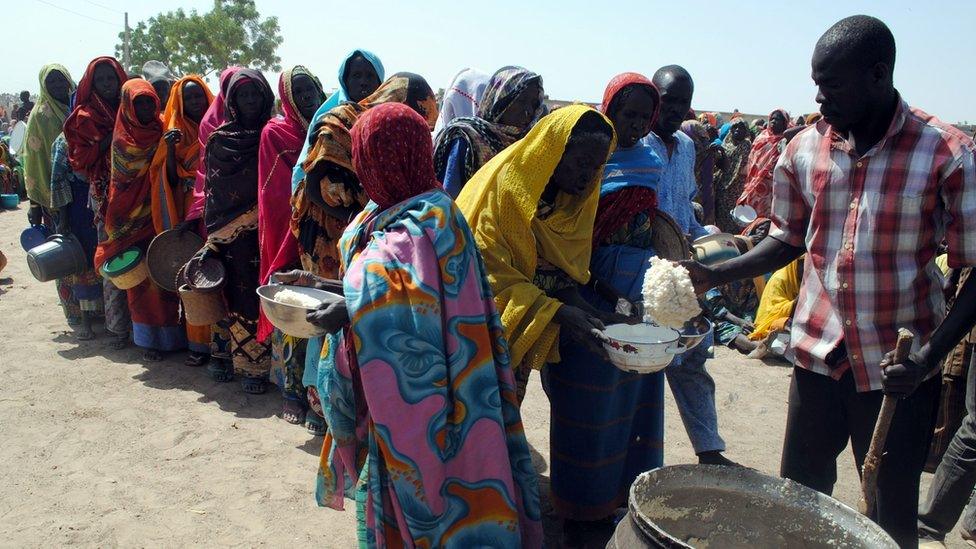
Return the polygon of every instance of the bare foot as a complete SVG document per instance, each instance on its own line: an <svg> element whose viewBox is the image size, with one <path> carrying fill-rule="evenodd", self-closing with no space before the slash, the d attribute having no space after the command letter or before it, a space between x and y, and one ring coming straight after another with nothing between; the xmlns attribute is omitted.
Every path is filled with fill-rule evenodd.
<svg viewBox="0 0 976 549"><path fill-rule="evenodd" d="M123 335L116 335L111 345L113 349L117 350L121 350L127 347L129 343L129 337L127 333Z"/></svg>

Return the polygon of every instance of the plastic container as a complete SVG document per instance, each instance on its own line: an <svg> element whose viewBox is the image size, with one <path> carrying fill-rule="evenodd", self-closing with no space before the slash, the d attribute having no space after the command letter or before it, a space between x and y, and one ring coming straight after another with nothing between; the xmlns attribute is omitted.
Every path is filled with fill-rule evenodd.
<svg viewBox="0 0 976 549"><path fill-rule="evenodd" d="M45 282L80 273L88 269L89 265L81 243L72 235L52 235L42 244L31 249L27 253L28 266L33 276L40 282Z"/></svg>
<svg viewBox="0 0 976 549"><path fill-rule="evenodd" d="M145 255L142 250L136 247L131 247L106 262L102 268L102 274L109 279L118 289L125 290L136 287L148 278L148 270L145 260Z"/></svg>
<svg viewBox="0 0 976 549"><path fill-rule="evenodd" d="M19 205L20 201L19 195L15 194L0 194L0 205L5 209L17 209Z"/></svg>
<svg viewBox="0 0 976 549"><path fill-rule="evenodd" d="M28 251L33 248L42 244L51 236L48 228L42 225L33 225L21 231L20 240L23 250Z"/></svg>

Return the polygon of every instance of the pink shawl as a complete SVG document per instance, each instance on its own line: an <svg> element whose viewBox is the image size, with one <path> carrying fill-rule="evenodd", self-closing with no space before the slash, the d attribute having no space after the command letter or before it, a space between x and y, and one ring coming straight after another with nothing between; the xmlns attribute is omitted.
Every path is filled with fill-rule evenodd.
<svg viewBox="0 0 976 549"><path fill-rule="evenodd" d="M193 202L186 215L186 220L197 220L203 217L205 202L205 182L206 166L205 159L206 145L210 135L214 130L225 122L225 98L231 77L242 68L236 66L224 69L219 78L220 89L217 95L211 103L199 124L200 159L198 163L193 196Z"/></svg>

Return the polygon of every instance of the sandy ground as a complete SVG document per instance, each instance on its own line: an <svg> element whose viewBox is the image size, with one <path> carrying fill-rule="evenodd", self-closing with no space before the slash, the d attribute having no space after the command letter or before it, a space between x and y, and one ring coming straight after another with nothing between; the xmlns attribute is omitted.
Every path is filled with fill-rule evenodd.
<svg viewBox="0 0 976 549"><path fill-rule="evenodd" d="M169 546L199 545L278 546L307 543L320 547L355 547L355 519L351 504L344 513L316 507L312 493L321 440L280 419L281 398L274 392L259 396L244 395L237 383L217 384L202 370L183 366L181 355L150 366L142 365L138 349L111 350L101 325L95 327L100 338L90 342L76 341L57 304L53 283L40 284L30 275L18 240L27 213L22 209L0 213L0 247L11 263L0 275L0 434L0 546ZM708 367L716 379L720 426L728 444L730 458L773 475L778 471L791 368L746 359L724 349ZM548 449L548 404L536 377L522 411L539 472L546 476ZM667 398L666 463L693 463L694 456L669 393ZM836 497L855 507L859 485L849 451L841 459ZM962 547L957 533L952 534L949 546Z"/></svg>

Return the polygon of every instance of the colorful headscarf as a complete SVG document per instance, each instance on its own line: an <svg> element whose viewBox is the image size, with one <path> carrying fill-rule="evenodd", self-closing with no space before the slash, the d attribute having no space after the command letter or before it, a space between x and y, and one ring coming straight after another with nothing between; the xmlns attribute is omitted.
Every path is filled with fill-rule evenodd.
<svg viewBox="0 0 976 549"><path fill-rule="evenodd" d="M771 208L773 171L781 153L780 142L784 139L783 134L774 134L771 129L771 124L767 123L766 127L754 140L748 160L746 182L743 191L736 204L745 204L754 208L758 217L769 217ZM782 115L785 119L787 129L793 126L793 122L788 112L784 109L776 109L770 113L769 118L778 113Z"/></svg>
<svg viewBox="0 0 976 549"><path fill-rule="evenodd" d="M588 283L594 221L599 199L599 181L594 181L590 192L583 196L557 195L552 213L542 221L536 216L540 199L562 157L574 127L585 114L592 113L611 125L603 115L585 105L571 105L557 110L541 119L525 137L493 158L470 180L457 199L457 203L467 219L484 258L515 366L541 367L545 362L559 362L557 339L559 328L552 320L561 304L532 283L540 256L580 284ZM617 146L614 137L609 150Z"/></svg>
<svg viewBox="0 0 976 549"><path fill-rule="evenodd" d="M163 123L159 113L159 99L151 84L145 80L133 78L122 85L120 108L112 139L112 168L105 208L105 230L107 239L99 243L95 256L95 266L98 270L105 262L126 249L149 239L155 234L152 222L149 172L152 159L163 133ZM137 119L135 109L135 100L140 97L149 97L154 103L154 118L145 125Z"/></svg>
<svg viewBox="0 0 976 549"><path fill-rule="evenodd" d="M270 118L274 102L274 95L262 72L252 69L240 69L230 79L225 96L225 123L217 128L210 136L206 144L205 153L207 171L205 220L209 238L220 243L234 240L240 232L257 228L257 205L258 185L257 176L258 152L261 134L264 126ZM258 124L252 128L247 128L242 125L235 99L237 92L248 82L254 84L263 97Z"/></svg>
<svg viewBox="0 0 976 549"><path fill-rule="evenodd" d="M351 131L353 165L359 180L369 198L381 208L388 208L402 201L439 186L434 173L432 159L433 149L428 122L409 106L399 103L388 103L369 110L359 118Z"/></svg>
<svg viewBox="0 0 976 549"><path fill-rule="evenodd" d="M377 105L390 102L403 103L420 112L432 128L437 118L437 105L431 88L421 76L410 73L397 73L384 82L374 93L359 103L346 102L327 113L309 130L313 143L305 162L304 171L323 170L325 174L319 183L322 198L330 205L359 209L367 205L368 199L357 180L352 166L350 130L363 112ZM338 219L312 203L307 194L304 174L293 194L291 229L298 239L303 265L321 276L336 276L338 268L338 255L335 245L349 219Z"/></svg>
<svg viewBox="0 0 976 549"><path fill-rule="evenodd" d="M265 284L271 274L298 262L299 254L297 240L290 230L291 208L291 175L308 128L309 121L305 119L295 102L292 86L293 80L297 75L307 75L318 87L318 81L304 66L296 66L281 73L278 86L284 117L271 119L264 128L261 135L258 158L258 215L260 262L260 282ZM263 341L273 328L262 312L259 320L258 337ZM323 93L319 85L318 92Z"/></svg>
<svg viewBox="0 0 976 549"><path fill-rule="evenodd" d="M99 203L103 203L110 174L110 151L100 151L99 143L110 136L115 128L117 109L103 101L95 92L93 86L95 68L101 64L108 64L116 73L120 86L127 81L127 75L119 62L113 57L103 56L95 59L90 62L79 84L75 95L73 110L64 123L64 131L68 146L68 156L72 169L86 178L90 182L92 197ZM101 218L102 210L96 213L96 219Z"/></svg>
<svg viewBox="0 0 976 549"><path fill-rule="evenodd" d="M201 154L201 144L199 138L199 125L184 114L184 86L191 82L201 86L209 107L214 101L214 97L206 83L200 76L190 75L177 80L172 87L169 99L163 114L164 132L174 129L180 129L183 138L175 146L177 174L180 181L168 181L166 167L168 145L161 140L153 159L150 175L152 183L151 188L153 225L157 233L170 229L185 219L194 201L192 186L197 174L197 167Z"/></svg>
<svg viewBox="0 0 976 549"><path fill-rule="evenodd" d="M647 212L651 217L655 216L657 204L657 185L663 170L663 162L652 148L639 141L634 147L613 151L605 167L600 193L600 200L594 226L593 242L597 246L641 212ZM647 76L632 72L625 72L614 77L607 85L600 108L604 114L608 114L617 98L630 86L641 86L650 92L655 102L655 108L649 126L653 127L660 110L660 95L658 90Z"/></svg>
<svg viewBox="0 0 976 549"><path fill-rule="evenodd" d="M538 118L543 107L543 100L542 80L541 76L524 68L509 66L498 70L491 78L480 102L476 117L457 118L446 127L437 137L434 156L435 173L444 173L454 141L462 138L468 147L464 160L463 181L467 181L494 156L525 135L532 126L517 127L500 124L498 121L509 106L529 85L538 84L539 94L538 101L539 107L533 120ZM460 189L450 189L451 194L459 193Z"/></svg>
<svg viewBox="0 0 976 549"><path fill-rule="evenodd" d="M218 93L214 98L200 122L198 129L198 140L200 144L200 158L197 165L194 188L193 203L186 215L187 220L198 219L203 216L206 201L205 194L206 166L205 149L207 141L214 130L226 122L225 104L228 88L231 78L243 67L233 66L223 70L219 78L219 88Z"/></svg>
<svg viewBox="0 0 976 549"><path fill-rule="evenodd" d="M442 99L439 116L434 131L435 135L439 134L449 123L458 118L475 116L479 105L490 80L491 76L477 69L466 68L457 73L447 88Z"/></svg>
<svg viewBox="0 0 976 549"><path fill-rule="evenodd" d="M40 88L39 97L28 119L22 156L26 191L31 200L46 208L51 208L50 182L52 165L52 144L61 132L68 113L68 105L61 103L50 95L45 84L48 75L54 72L60 72L67 81L69 94L75 89L75 84L66 68L58 64L48 64L41 68L39 76Z"/></svg>
<svg viewBox="0 0 976 549"><path fill-rule="evenodd" d="M293 193L305 175L304 163L314 138L312 130L325 115L334 108L349 100L344 77L349 62L357 56L361 56L372 65L381 83L385 80L385 69L379 58L372 52L362 49L355 49L349 53L339 66L337 77L339 86L337 91L330 96L315 112L310 123L310 127L292 175L292 187Z"/></svg>

